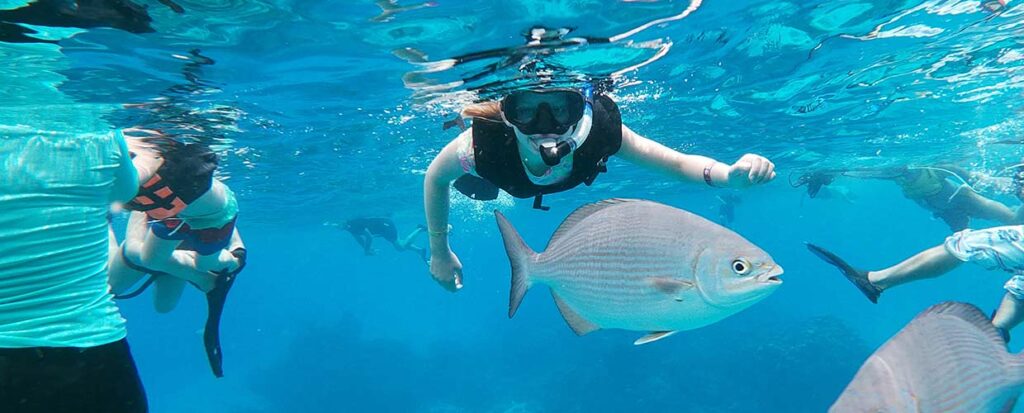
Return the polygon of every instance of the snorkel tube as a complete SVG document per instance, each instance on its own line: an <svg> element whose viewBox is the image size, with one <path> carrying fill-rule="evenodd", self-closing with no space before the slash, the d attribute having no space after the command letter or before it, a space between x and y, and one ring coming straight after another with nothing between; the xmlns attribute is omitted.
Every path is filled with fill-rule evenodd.
<svg viewBox="0 0 1024 413"><path fill-rule="evenodd" d="M585 100L584 114L576 126L574 131L570 137L555 143L545 143L540 146L540 152L542 159L547 166L554 166L559 164L563 158L567 156L584 143L590 133L592 125L593 110L592 106L593 98L593 86L589 83L584 86L582 90Z"/></svg>

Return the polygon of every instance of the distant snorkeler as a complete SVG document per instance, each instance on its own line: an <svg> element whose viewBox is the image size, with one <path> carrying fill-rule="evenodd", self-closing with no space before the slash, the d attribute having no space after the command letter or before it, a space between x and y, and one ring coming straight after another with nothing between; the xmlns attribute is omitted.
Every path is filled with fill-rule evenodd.
<svg viewBox="0 0 1024 413"><path fill-rule="evenodd" d="M394 14L428 7L434 7L439 6L437 2L430 1L408 6L400 6L397 4L397 0L378 0L374 3L382 9L381 14L371 19L372 22L387 22L394 18Z"/></svg>
<svg viewBox="0 0 1024 413"><path fill-rule="evenodd" d="M820 171L814 171L802 175L795 180L790 179L790 183L794 188L798 188L802 186L806 186L806 192L810 198L815 198L823 188L833 183L837 174L833 173Z"/></svg>
<svg viewBox="0 0 1024 413"><path fill-rule="evenodd" d="M905 197L917 203L938 218L944 221L952 231L958 231L968 228L972 218L976 218L994 221L1004 224L1015 224L1022 221L1024 210L1014 211L1002 203L985 197L974 190L971 183L971 173L959 167L950 165L939 165L935 166L916 166L892 168L843 170L835 171L818 171L805 174L790 183L795 187L806 186L808 195L814 199L822 188L832 183L836 177L841 176L868 179L879 179L892 181L900 187Z"/></svg>
<svg viewBox="0 0 1024 413"><path fill-rule="evenodd" d="M835 266L872 302L876 302L882 292L893 287L920 280L938 277L956 268L963 262L971 262L992 270L999 269L1014 275L1003 285L1006 293L992 318L993 323L1009 341L1008 331L1024 321L1024 226L1014 225L975 230L966 229L949 236L943 244L920 252L896 265L877 271L866 271L853 267L831 252L813 244L807 244L810 250L825 261Z"/></svg>
<svg viewBox="0 0 1024 413"><path fill-rule="evenodd" d="M381 217L364 217L347 220L340 227L349 232L356 240L364 250L365 256L375 255L376 251L372 246L373 238L378 237L390 242L397 251L412 251L417 253L423 261L427 262L429 258L425 249L413 244L414 240L426 229L421 224L404 238L398 240L398 232L392 219Z"/></svg>
<svg viewBox="0 0 1024 413"><path fill-rule="evenodd" d="M430 238L431 274L437 282L450 291L457 291L462 285L462 265L448 243L451 185L465 195L476 200L496 199L500 189L517 198L534 198L534 208L546 210L541 200L544 195L567 191L582 184L589 185L605 170L608 159L614 155L645 168L685 182L700 182L712 187L743 188L768 182L775 178L774 164L762 155L746 154L730 165L703 156L680 153L634 132L622 123L617 104L607 95L595 92L590 82L575 88L535 88L511 92L499 101L484 102L464 108L461 115L473 119L472 126L446 145L430 164L424 179L424 202Z"/></svg>
<svg viewBox="0 0 1024 413"><path fill-rule="evenodd" d="M22 7L8 10L0 10L0 41L15 43L57 43L56 41L40 39L32 36L39 33L20 24L25 24L50 27L73 27L86 29L100 27L109 27L137 34L154 32L151 18L145 6L136 3L130 0L36 0ZM184 13L184 8L170 0L160 0L160 2L178 13Z"/></svg>
<svg viewBox="0 0 1024 413"><path fill-rule="evenodd" d="M719 217L722 223L726 225L730 225L733 223L735 216L735 206L742 203L742 199L736 194L724 194L716 196L716 197L721 203L719 207Z"/></svg>

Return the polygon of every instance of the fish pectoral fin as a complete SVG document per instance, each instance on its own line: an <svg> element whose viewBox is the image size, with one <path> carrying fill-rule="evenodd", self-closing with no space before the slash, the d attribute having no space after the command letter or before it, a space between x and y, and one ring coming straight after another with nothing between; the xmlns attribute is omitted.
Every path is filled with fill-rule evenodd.
<svg viewBox="0 0 1024 413"><path fill-rule="evenodd" d="M653 342L674 335L678 331L659 331L657 332L653 332L638 339L634 343L634 345L641 345Z"/></svg>
<svg viewBox="0 0 1024 413"><path fill-rule="evenodd" d="M661 277L652 277L650 280L651 285L658 290L667 294L676 296L673 298L677 301L683 301L680 293L691 289L695 287L694 282Z"/></svg>
<svg viewBox="0 0 1024 413"><path fill-rule="evenodd" d="M558 309L565 320L570 327L577 335L581 336L600 329L600 327L585 319L574 310L566 303L552 290L551 293Z"/></svg>

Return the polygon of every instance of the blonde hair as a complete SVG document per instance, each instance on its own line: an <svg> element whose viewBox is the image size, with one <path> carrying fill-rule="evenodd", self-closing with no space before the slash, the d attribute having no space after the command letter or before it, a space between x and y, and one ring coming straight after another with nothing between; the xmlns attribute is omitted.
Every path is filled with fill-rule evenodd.
<svg viewBox="0 0 1024 413"><path fill-rule="evenodd" d="M481 118L498 121L502 120L501 115L500 101L486 101L467 106L462 110L461 115L462 118Z"/></svg>

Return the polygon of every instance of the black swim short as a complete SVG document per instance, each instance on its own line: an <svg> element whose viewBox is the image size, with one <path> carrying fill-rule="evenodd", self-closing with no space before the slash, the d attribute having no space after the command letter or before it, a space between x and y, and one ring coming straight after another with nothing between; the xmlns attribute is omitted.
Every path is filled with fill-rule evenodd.
<svg viewBox="0 0 1024 413"><path fill-rule="evenodd" d="M0 413L146 413L148 409L145 393L127 342L123 339L117 342L90 348L58 347L0 348Z"/></svg>

